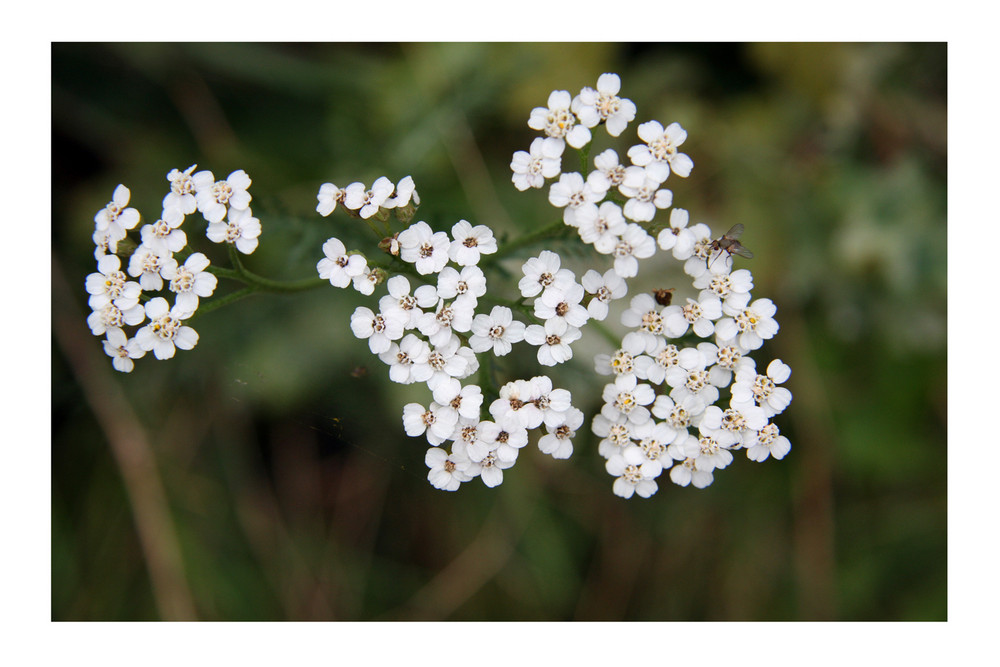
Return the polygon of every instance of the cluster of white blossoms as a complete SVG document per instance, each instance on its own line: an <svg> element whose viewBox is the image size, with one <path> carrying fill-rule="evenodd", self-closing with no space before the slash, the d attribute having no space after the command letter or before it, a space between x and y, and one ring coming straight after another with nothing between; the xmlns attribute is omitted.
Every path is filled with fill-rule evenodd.
<svg viewBox="0 0 1000 667"><path fill-rule="evenodd" d="M119 251L119 245L140 222L140 213L128 204L132 195L126 185L118 185L109 203L96 214L93 237L98 270L86 277L85 286L92 311L87 321L93 335L105 337L104 348L117 371L132 372L135 360L151 350L157 359L172 359L177 349L189 350L198 343L198 333L185 323L198 310L200 299L213 295L218 279L208 271L210 261L204 253L187 251L188 238L181 228L187 215L199 212L207 223L206 236L211 242L232 244L240 253L249 254L256 249L261 228L249 207L251 196L247 190L252 181L243 170L234 171L225 180L216 180L211 171L194 172L196 165L185 170L173 169L167 175L171 190L163 199L160 218L139 228L139 243L131 250L126 269L122 271L122 260L126 250ZM125 327L138 327L131 337Z"/></svg>
<svg viewBox="0 0 1000 667"><path fill-rule="evenodd" d="M626 280L637 275L640 261L660 250L670 251L692 281L692 294L683 305L671 305L674 289L633 296L620 321L630 329L615 352L596 356L596 371L615 378L602 390L603 408L592 420L592 432L601 438L599 448L617 495L648 497L657 491L657 478L666 470L674 484L704 488L713 482L713 471L726 467L741 448L753 462L785 457L791 446L769 419L787 408L792 394L780 385L789 378L790 367L773 359L761 375L749 354L777 333L776 308L768 298L751 300L752 277L748 269L733 270L732 254L749 255L734 238L715 239L706 224L689 225L689 213L684 209L672 208L667 227L652 223L659 212L673 206L673 193L662 186L671 174L688 178L694 162L678 149L688 136L679 123L644 122L637 127L640 142L627 150L631 165L622 165L618 153L610 148L595 156L590 173L561 173L561 158L566 145L585 150L592 139L591 130L602 122L610 135L617 138L635 117L635 104L618 96L621 81L616 74L602 74L595 89L585 88L573 99L567 91L553 91L546 106L533 109L528 125L545 133L533 141L528 152L516 151L511 162L513 184L520 190L543 187L550 179L549 203L563 210L563 222L576 229L581 240L614 259L612 269L602 274L590 269L582 282L591 296L585 314L574 308L580 302L575 296L540 298L546 304L558 301L566 316L557 333L567 332L574 340L587 314L596 319L607 317L608 301L626 295ZM526 263L522 295L529 277L540 273L556 285L561 257L548 251ZM570 355L560 348L539 362ZM728 387L728 404L720 390Z"/></svg>
<svg viewBox="0 0 1000 667"><path fill-rule="evenodd" d="M451 233L436 231L425 221L417 221L381 244L384 250L411 267L422 284L412 289L409 277L400 273L384 281L387 293L379 298L377 312L365 306L356 308L351 319L351 329L388 368L389 378L396 383L425 383L432 398L427 404L409 403L403 409L403 428L409 436L423 436L431 446L425 456L429 481L438 489L454 491L463 483L478 477L490 488L502 483L504 470L514 465L519 452L529 441L529 431L545 426L545 434L538 439L539 450L556 458L568 458L572 452L572 438L584 419L583 412L572 407L568 390L553 388L550 378L542 376L506 383L487 407L482 387L467 380L480 370L479 354L508 355L514 343L531 339L537 326L515 321L510 307L495 304L487 313L478 301L487 293L486 275L478 265L483 256L495 253L499 247L490 228L460 220L451 226ZM384 176L363 196L338 198L340 190L328 183L320 187L318 212L327 216L339 202L360 213L360 217L386 219L397 203L414 208L420 202L409 176L395 186ZM341 289L350 285L369 296L388 272L370 268L364 255L349 251L335 236L323 245L324 258L316 264L320 276ZM547 350L544 332L537 344Z"/></svg>
<svg viewBox="0 0 1000 667"><path fill-rule="evenodd" d="M386 220L390 211L394 211L401 221L408 223L420 202L412 177L408 176L395 185L385 176L377 178L370 188L359 182L353 182L342 189L332 183L325 183L321 185L317 198L318 202L316 211L326 218L340 205L352 215L365 219L375 217L382 220Z"/></svg>
<svg viewBox="0 0 1000 667"><path fill-rule="evenodd" d="M613 379L602 387L603 408L589 421L616 495L650 497L664 471L676 485L706 488L740 449L753 461L784 458L791 446L771 420L790 404L790 368L777 358L760 367L751 356L779 331L772 300L752 297L753 277L748 269L733 269L733 255L752 257L739 241L742 224L717 238L705 223L691 224L688 211L674 206L672 191L663 186L671 176L688 178L694 162L680 150L688 135L678 123L643 122L637 126L638 142L626 149L627 165L612 147L588 159L594 129L602 126L612 138L621 136L636 117L636 105L619 96L621 81L608 72L573 98L567 91L552 91L546 106L532 109L527 126L542 133L511 159L512 181L519 191L548 186L548 200L562 218L500 252L492 229L460 219L445 232L414 218L420 200L410 175L395 183L383 175L371 184L320 185L315 211L325 218L339 208L377 234L380 262L330 236L315 267L321 280L371 296L384 285L376 304L355 308L349 327L388 368L388 377L396 383L427 385L428 401L403 406L402 422L406 434L427 440L428 479L435 488L451 491L476 478L495 488L538 428L537 449L559 460L572 456L574 436L587 420L567 391L542 374L497 385L495 357L510 355L515 345L531 346L540 366L553 367L570 360L588 322L605 320L645 261L661 250L672 254L692 283L688 294L679 286L631 296L619 319L627 331L613 353L596 355L595 370ZM150 350L160 360L197 344L198 334L185 323L217 285L204 253L183 253L188 241L181 223L197 210L207 222L207 238L232 245L233 272L213 267L214 273L267 285L242 269L235 252L252 253L261 227L250 211L249 178L241 169L220 180L193 167L168 173L170 188L159 220L140 229L141 240L123 272L118 245L140 221L127 188L118 185L111 202L95 216L98 270L85 279L93 312L88 321L118 370L131 372L134 360ZM542 250L521 263L515 300L487 291L486 271L507 254L564 228L572 227L582 242L607 258L603 267L586 269L579 278L553 249ZM592 170L562 173L562 160L568 144ZM131 339L124 327L139 327ZM393 216L401 231L392 233Z"/></svg>

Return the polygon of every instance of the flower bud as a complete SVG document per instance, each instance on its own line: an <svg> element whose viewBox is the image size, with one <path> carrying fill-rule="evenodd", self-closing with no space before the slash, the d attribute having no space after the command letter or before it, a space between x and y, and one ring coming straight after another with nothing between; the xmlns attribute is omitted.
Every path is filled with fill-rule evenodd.
<svg viewBox="0 0 1000 667"><path fill-rule="evenodd" d="M398 234L393 236L385 238L378 244L379 249L393 256L398 256L400 251L400 246L397 238Z"/></svg>

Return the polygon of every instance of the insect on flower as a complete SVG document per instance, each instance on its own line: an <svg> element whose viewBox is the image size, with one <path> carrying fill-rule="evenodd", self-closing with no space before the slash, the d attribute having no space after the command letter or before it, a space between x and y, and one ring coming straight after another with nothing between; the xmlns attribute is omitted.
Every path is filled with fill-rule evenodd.
<svg viewBox="0 0 1000 667"><path fill-rule="evenodd" d="M710 246L712 253L719 253L710 261L709 266L722 256L722 252L726 252L731 257L734 253L748 259L753 258L753 253L745 247L737 240L742 234L745 226L741 223L737 223L730 228L723 236L717 239L713 240Z"/></svg>
<svg viewBox="0 0 1000 667"><path fill-rule="evenodd" d="M653 294L655 301L662 306L670 306L675 288L668 288L666 289L654 289Z"/></svg>

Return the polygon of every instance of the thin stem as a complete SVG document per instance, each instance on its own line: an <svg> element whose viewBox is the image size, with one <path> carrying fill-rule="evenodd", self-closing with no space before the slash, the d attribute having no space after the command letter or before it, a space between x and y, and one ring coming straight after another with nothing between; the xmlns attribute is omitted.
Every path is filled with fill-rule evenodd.
<svg viewBox="0 0 1000 667"><path fill-rule="evenodd" d="M586 326L592 327L595 330L616 349L620 347L622 341L621 337L616 335L601 321L591 319L587 321Z"/></svg>
<svg viewBox="0 0 1000 667"><path fill-rule="evenodd" d="M260 291L252 286L247 287L213 299L199 306L198 310L192 316L189 321L199 316L235 302Z"/></svg>
<svg viewBox="0 0 1000 667"><path fill-rule="evenodd" d="M590 147L589 141L585 146L577 151L580 157L581 163L581 172L584 174L588 173L588 162Z"/></svg>
<svg viewBox="0 0 1000 667"><path fill-rule="evenodd" d="M565 233L569 228L561 219L533 232L520 237L511 242L505 244L495 253L486 257L480 262L480 266L487 266L493 264L504 257L511 254L520 249L531 245L549 237L556 237Z"/></svg>
<svg viewBox="0 0 1000 667"><path fill-rule="evenodd" d="M291 292L302 291L320 287L327 282L319 277L288 281L279 281L266 278L253 273L246 269L240 259L235 247L229 245L229 255L234 268L232 270L219 267L209 267L208 270L219 277L241 281L252 287L257 291L278 292Z"/></svg>

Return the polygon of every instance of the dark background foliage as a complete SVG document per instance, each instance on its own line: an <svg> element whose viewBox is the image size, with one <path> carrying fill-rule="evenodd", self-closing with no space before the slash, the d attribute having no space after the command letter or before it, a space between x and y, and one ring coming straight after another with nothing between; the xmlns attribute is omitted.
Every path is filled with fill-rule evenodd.
<svg viewBox="0 0 1000 667"><path fill-rule="evenodd" d="M53 324L52 373L52 618L56 620L202 619L381 620L946 620L946 46L934 44L56 44L52 46ZM757 295L775 299L781 331L761 352L789 363L794 403L777 421L794 446L786 460L754 464L740 457L705 491L664 483L650 500L615 498L593 437L581 432L571 461L553 461L528 448L497 490L471 483L452 495L425 482L424 445L401 432L402 404L427 398L418 388L394 385L349 328L349 313L366 298L330 288L288 296L259 295L197 318L200 344L167 363L144 357L130 376L116 373L86 326L85 276L93 271L92 218L122 182L145 219L156 218L169 170L196 163L221 175L245 168L264 233L247 266L275 279L310 277L328 236L356 243L366 240L346 216L319 217L314 210L318 185L414 175L422 201L419 217L444 230L461 217L511 236L551 219L544 191L518 193L510 182L509 158L534 137L525 120L553 89L577 91L606 71L618 72L641 120L679 121L690 134L684 148L696 164L690 179L670 179L676 203L720 233L736 221L746 224ZM588 361L604 341L584 339L575 366L558 370L556 384L571 388L580 407L599 408L601 384ZM632 291L660 287L675 274L660 254Z"/></svg>

